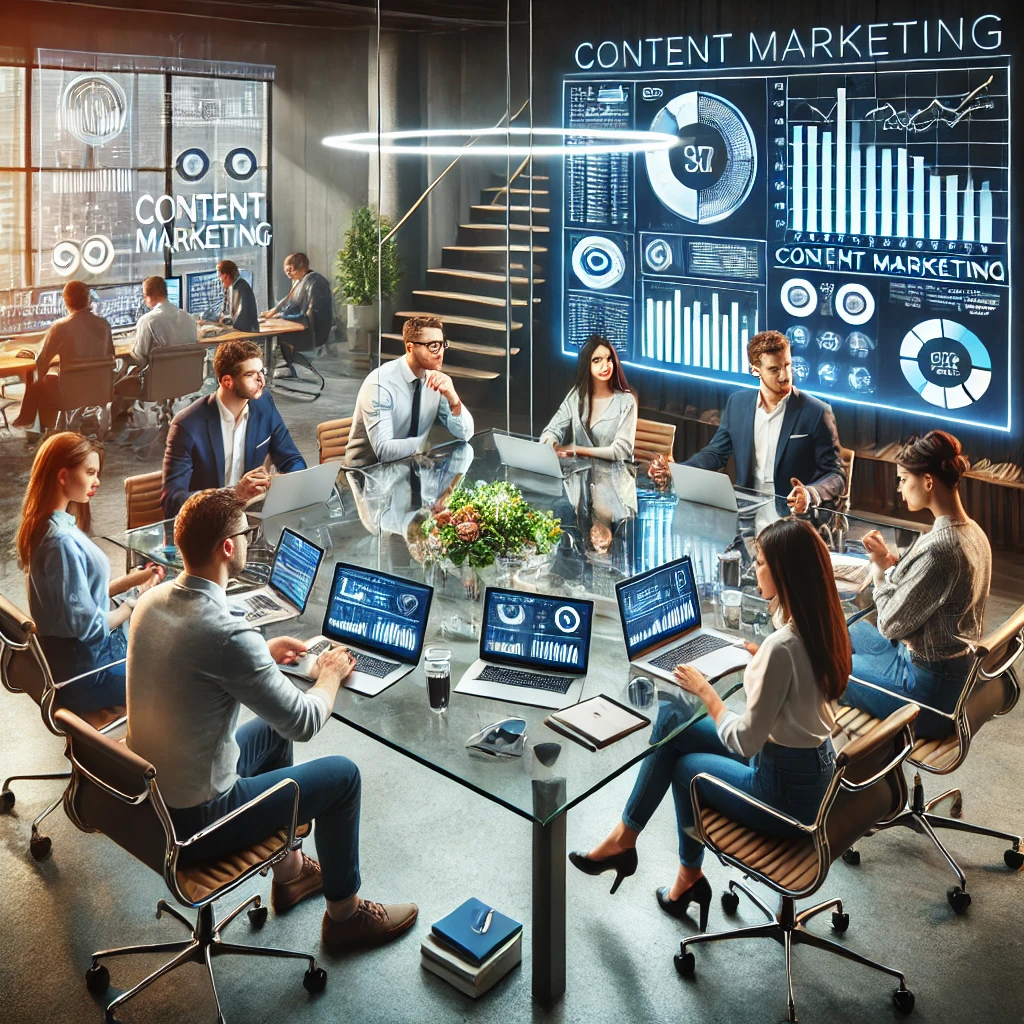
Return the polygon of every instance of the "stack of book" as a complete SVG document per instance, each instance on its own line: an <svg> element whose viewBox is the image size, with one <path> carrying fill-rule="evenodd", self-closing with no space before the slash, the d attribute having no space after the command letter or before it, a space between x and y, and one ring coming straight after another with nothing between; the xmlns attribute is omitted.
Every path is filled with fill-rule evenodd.
<svg viewBox="0 0 1024 1024"><path fill-rule="evenodd" d="M434 924L431 932L421 941L421 963L424 968L447 981L456 988L472 998L477 998L491 988L522 960L522 925L476 899L469 899L452 913Z"/></svg>

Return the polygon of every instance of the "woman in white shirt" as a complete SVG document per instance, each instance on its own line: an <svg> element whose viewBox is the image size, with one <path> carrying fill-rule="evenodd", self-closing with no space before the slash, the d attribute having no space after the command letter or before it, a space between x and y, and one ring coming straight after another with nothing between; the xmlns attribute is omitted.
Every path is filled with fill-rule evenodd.
<svg viewBox="0 0 1024 1024"><path fill-rule="evenodd" d="M615 349L607 339L595 334L590 337L579 351L575 383L540 436L541 443L551 444L560 455L567 457L580 456L616 461L632 461L637 418L637 403L634 391L630 388Z"/></svg>
<svg viewBox="0 0 1024 1024"><path fill-rule="evenodd" d="M758 536L756 562L758 588L772 602L779 627L761 646L747 645L754 657L743 674L746 705L742 715L727 709L707 679L691 666L676 666L677 684L703 701L708 715L685 729L645 760L620 822L589 854L570 853L571 862L586 873L617 872L612 891L637 868L636 839L671 786L673 792L680 837L680 866L674 885L657 889L658 904L673 917L682 918L690 901L699 904L701 932L705 930L712 891L702 872L703 846L694 836L694 814L690 794L690 779L704 772L806 824L813 822L833 773L834 754L829 736L833 719L827 704L843 695L850 671L851 649L826 546L807 522L788 518L771 524ZM790 835L786 824L715 787L703 786L700 794L707 804L758 832L774 835ZM669 733L676 722L668 715L660 717L652 743Z"/></svg>

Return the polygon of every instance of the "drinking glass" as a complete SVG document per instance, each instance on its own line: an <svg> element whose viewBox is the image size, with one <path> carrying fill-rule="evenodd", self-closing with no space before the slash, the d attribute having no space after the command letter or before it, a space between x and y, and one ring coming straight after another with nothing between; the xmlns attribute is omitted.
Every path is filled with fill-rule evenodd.
<svg viewBox="0 0 1024 1024"><path fill-rule="evenodd" d="M430 647L425 654L425 672L427 684L429 705L431 710L438 714L443 714L447 709L450 697L451 667L450 669L451 651L447 649L436 647Z"/></svg>
<svg viewBox="0 0 1024 1024"><path fill-rule="evenodd" d="M738 590L723 590L721 596L723 615L723 621L725 629L738 630L740 626L741 616L742 592Z"/></svg>

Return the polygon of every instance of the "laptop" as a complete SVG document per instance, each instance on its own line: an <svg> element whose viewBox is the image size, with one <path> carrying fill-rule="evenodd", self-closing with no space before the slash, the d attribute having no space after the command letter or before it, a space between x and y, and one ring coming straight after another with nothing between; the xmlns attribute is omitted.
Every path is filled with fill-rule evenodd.
<svg viewBox="0 0 1024 1024"><path fill-rule="evenodd" d="M317 657L332 646L346 645L356 658L356 667L344 683L344 687L366 696L375 696L410 673L420 660L434 588L404 578L340 562L336 564L321 634L306 641L307 653L296 664L279 666L284 672L307 679Z"/></svg>
<svg viewBox="0 0 1024 1024"><path fill-rule="evenodd" d="M485 593L479 657L462 677L455 691L498 700L561 710L578 702L582 693L589 660L594 602L587 600L575 600L489 587Z"/></svg>
<svg viewBox="0 0 1024 1024"><path fill-rule="evenodd" d="M674 667L679 664L690 664L712 680L746 665L752 659L738 637L703 627L690 556L686 555L669 563L616 584L616 594L627 651L631 664L647 673L674 682Z"/></svg>
<svg viewBox="0 0 1024 1024"><path fill-rule="evenodd" d="M244 606L246 623L255 627L300 616L304 613L325 551L289 529L283 529L271 567L268 584L241 597L232 599L233 604Z"/></svg>
<svg viewBox="0 0 1024 1024"><path fill-rule="evenodd" d="M297 471L272 475L261 511L246 514L255 519L266 519L312 505L326 503L331 496L341 466L336 462L328 462Z"/></svg>
<svg viewBox="0 0 1024 1024"><path fill-rule="evenodd" d="M752 513L772 500L772 496L751 497L737 493L728 477L723 473L678 464L673 462L669 466L674 489L679 499L746 515Z"/></svg>
<svg viewBox="0 0 1024 1024"><path fill-rule="evenodd" d="M511 468L538 474L547 477L554 477L561 481L563 474L563 461L551 445L503 434L495 433L493 436L502 464Z"/></svg>

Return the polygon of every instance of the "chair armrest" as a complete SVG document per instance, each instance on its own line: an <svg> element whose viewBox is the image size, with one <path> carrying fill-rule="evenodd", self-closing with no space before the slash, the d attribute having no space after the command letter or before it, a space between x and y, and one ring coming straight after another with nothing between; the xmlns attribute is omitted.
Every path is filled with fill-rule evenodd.
<svg viewBox="0 0 1024 1024"><path fill-rule="evenodd" d="M904 703L913 704L925 710L927 710L937 715L955 722L957 717L956 712L944 711L931 706L919 700L916 700L906 697ZM902 697L893 691L877 684L867 681L851 675L850 680L868 688L873 689L883 694L900 699Z"/></svg>
<svg viewBox="0 0 1024 1024"><path fill-rule="evenodd" d="M126 663L127 658L123 658L105 665L101 666L59 682L54 682L54 689L58 690L70 684L81 680L105 671L109 669Z"/></svg>
<svg viewBox="0 0 1024 1024"><path fill-rule="evenodd" d="M697 790L697 781L703 781L742 801L752 807L768 814L784 824L813 836L817 831L816 825L809 826L786 814L758 800L716 777L706 773L701 773L693 777L690 784L690 793L696 824L701 821L700 802ZM699 830L703 832L702 826L698 825Z"/></svg>
<svg viewBox="0 0 1024 1024"><path fill-rule="evenodd" d="M296 845L296 833L298 825L298 812L300 796L300 787L294 779L283 779L271 788L202 829L184 841L176 841L175 845L182 850L214 833L228 823L241 816L250 812L279 791L287 787L295 789L287 842L288 849L293 849Z"/></svg>
<svg viewBox="0 0 1024 1024"><path fill-rule="evenodd" d="M867 608L862 609L854 613L846 619L846 623L847 627L864 618L875 610L875 606L873 604Z"/></svg>

